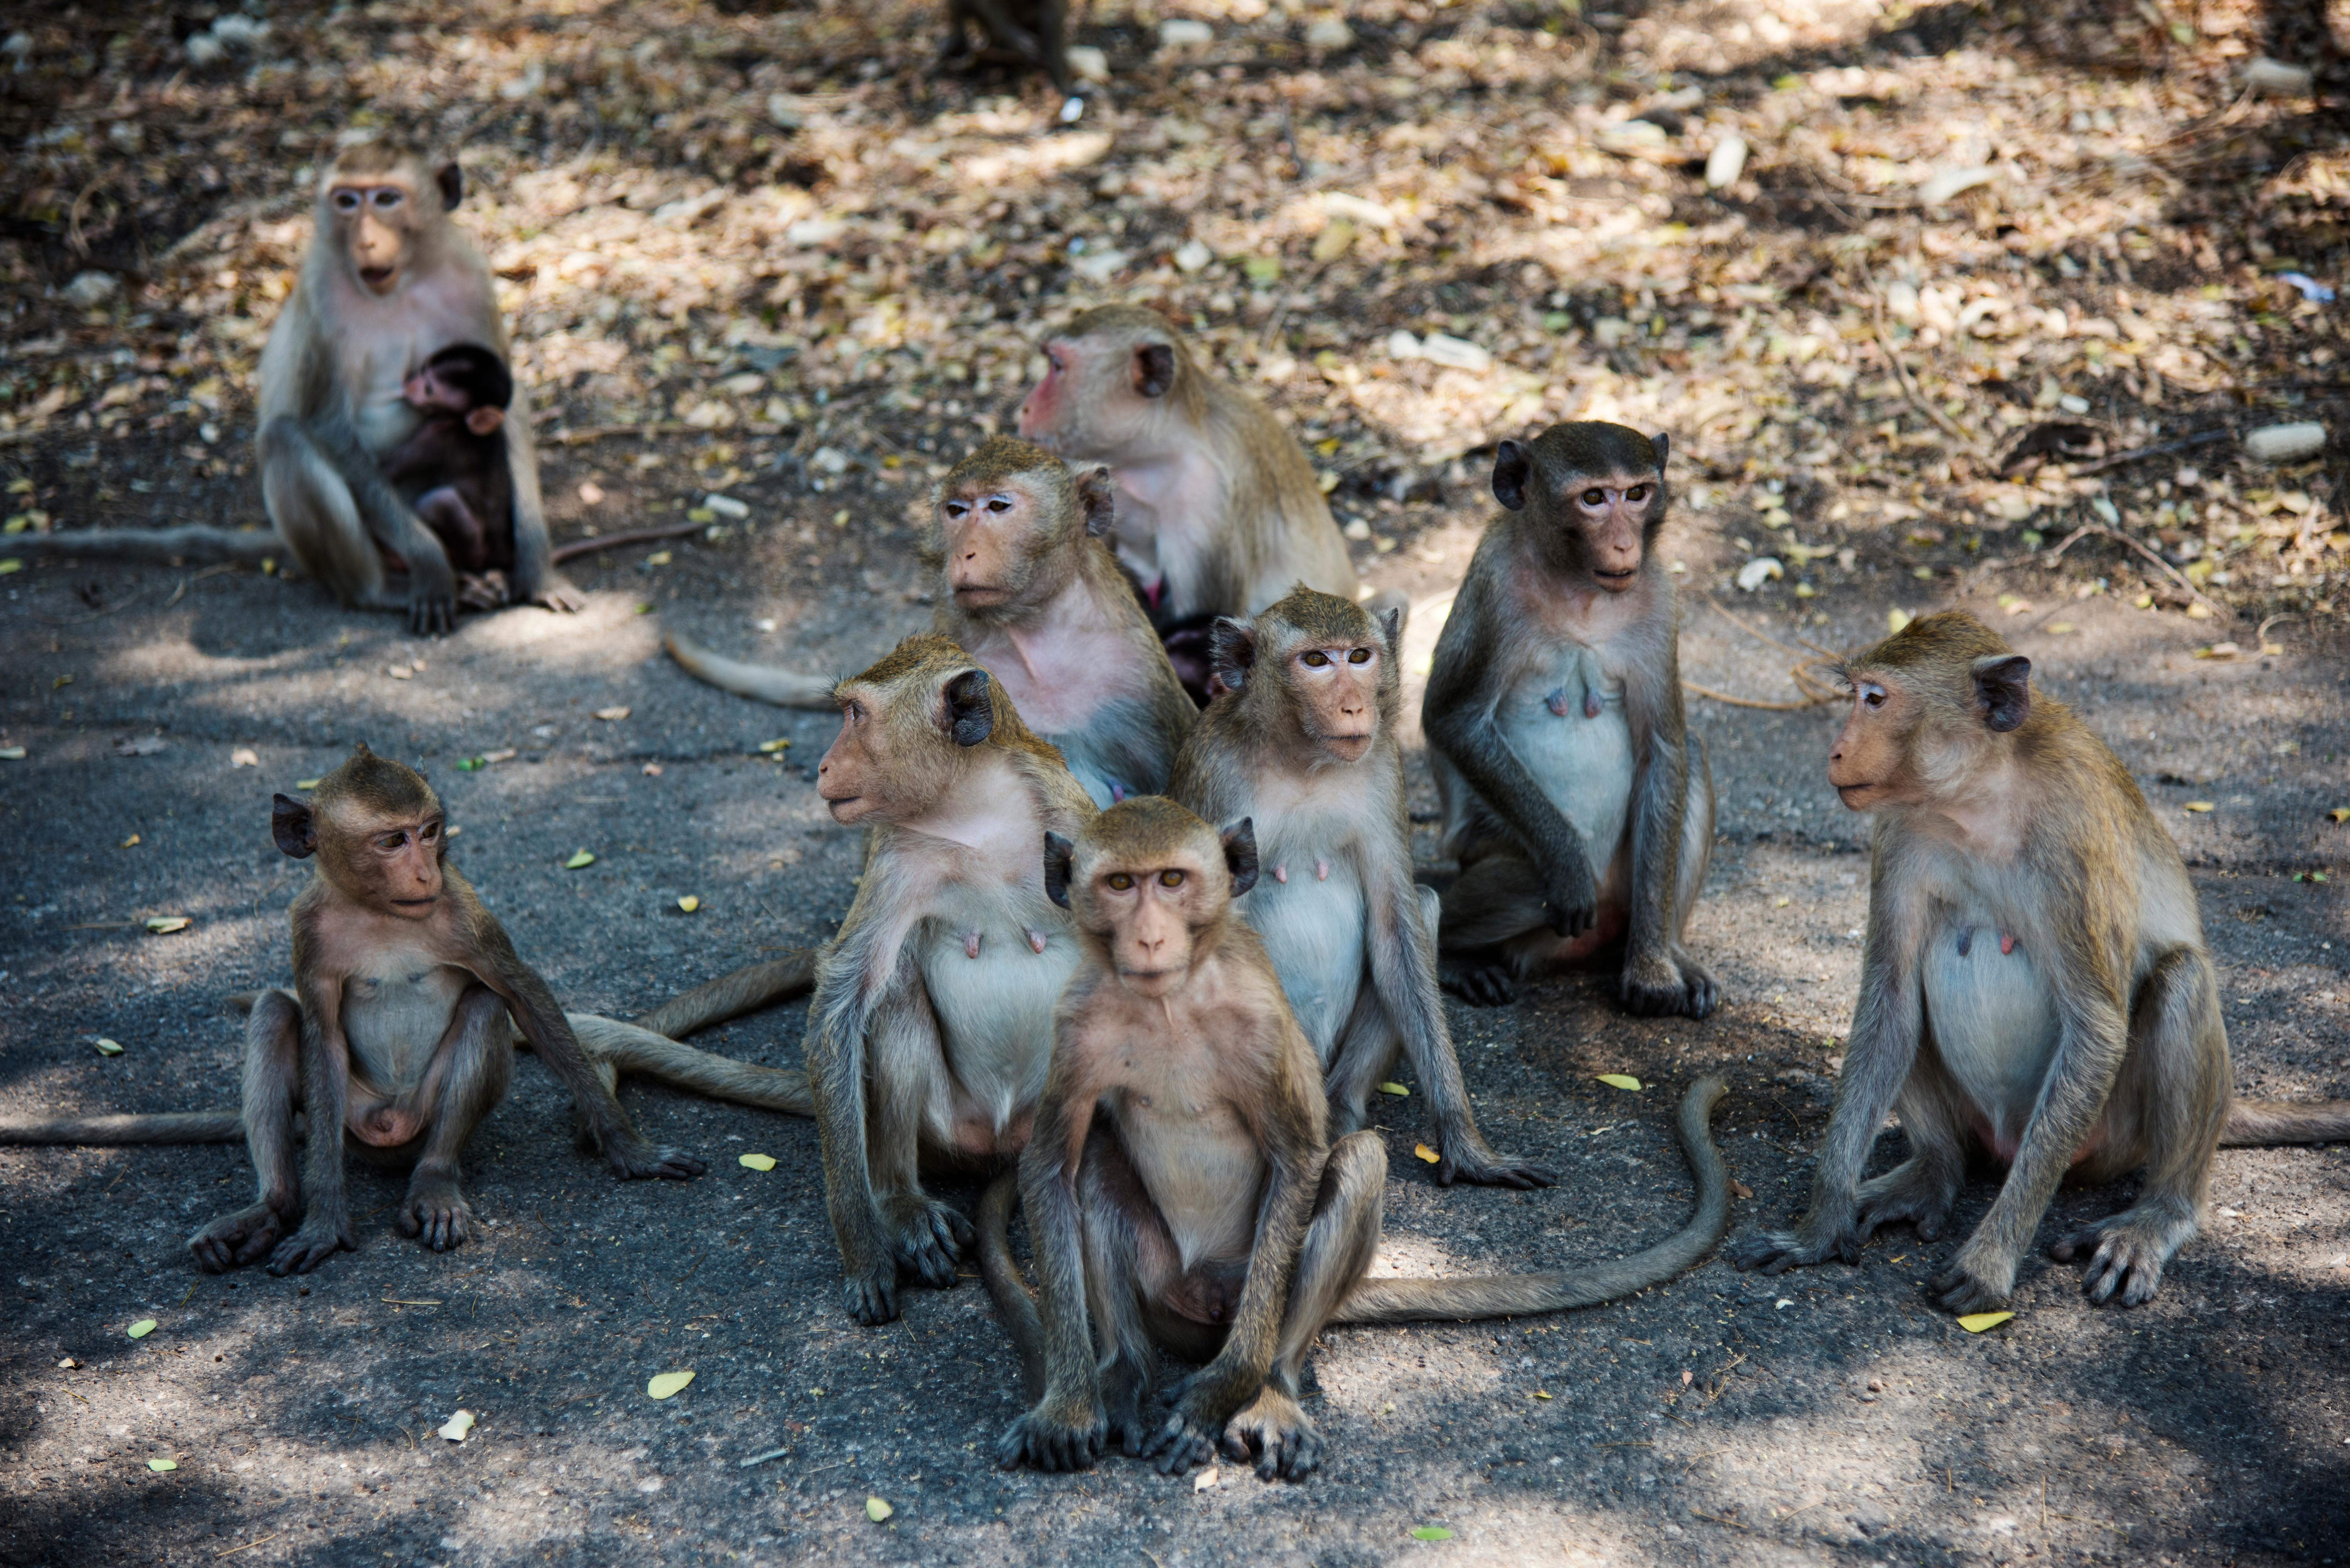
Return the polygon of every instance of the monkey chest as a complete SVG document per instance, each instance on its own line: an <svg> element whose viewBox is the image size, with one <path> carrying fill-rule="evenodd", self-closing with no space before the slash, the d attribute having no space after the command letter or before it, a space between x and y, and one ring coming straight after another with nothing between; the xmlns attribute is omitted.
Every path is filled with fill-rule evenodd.
<svg viewBox="0 0 2350 1568"><path fill-rule="evenodd" d="M1277 844L1261 858L1259 882L1240 902L1240 911L1262 938L1295 1019L1326 1069L1356 1005L1366 973L1365 952L1367 917L1362 887L1349 858L1304 846Z"/></svg>
<svg viewBox="0 0 2350 1568"><path fill-rule="evenodd" d="M1188 1101L1179 1085L1128 1091L1115 1116L1119 1140L1135 1172L1165 1225L1185 1272L1203 1262L1247 1257L1253 1249L1257 1212L1267 1172L1258 1142L1228 1107L1211 1096Z"/></svg>
<svg viewBox="0 0 2350 1568"><path fill-rule="evenodd" d="M1944 920L1928 943L1921 976L1927 1029L1944 1067L1976 1109L1986 1142L2004 1158L2012 1156L2057 1052L2059 1026L2048 987L2029 948L1987 912L1971 912Z"/></svg>
<svg viewBox="0 0 2350 1568"><path fill-rule="evenodd" d="M1590 649L1568 644L1518 680L1497 709L1496 718L1504 740L1546 797L1586 838L1597 869L1603 869L1626 833L1636 762L1621 683L1607 680Z"/></svg>
<svg viewBox="0 0 2350 1568"><path fill-rule="evenodd" d="M419 1080L454 1015L457 1003L473 980L468 971L444 965L423 954L405 955L394 951L364 972L348 975L343 984L340 1023L359 1075L383 1089L406 1086Z"/></svg>
<svg viewBox="0 0 2350 1568"><path fill-rule="evenodd" d="M920 967L949 1070L967 1093L1003 1119L1037 1098L1051 1050L1054 1009L1076 963L1076 946L1060 924L1042 919L1032 928L994 912L966 909L931 919L920 936Z"/></svg>

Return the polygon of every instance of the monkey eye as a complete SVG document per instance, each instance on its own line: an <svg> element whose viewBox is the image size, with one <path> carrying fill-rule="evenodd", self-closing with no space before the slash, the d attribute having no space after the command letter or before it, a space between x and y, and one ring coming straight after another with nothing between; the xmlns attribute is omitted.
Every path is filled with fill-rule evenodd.
<svg viewBox="0 0 2350 1568"><path fill-rule="evenodd" d="M1627 500L1637 503L1647 499L1650 488L1645 484L1632 486L1625 492Z"/></svg>
<svg viewBox="0 0 2350 1568"><path fill-rule="evenodd" d="M989 512L999 514L1008 512L1014 508L1014 502L1008 495L999 494L989 497L985 504Z"/></svg>
<svg viewBox="0 0 2350 1568"><path fill-rule="evenodd" d="M1580 498L1583 504L1591 507L1597 507L1605 504L1607 497L1604 491L1597 488L1593 488L1586 491Z"/></svg>
<svg viewBox="0 0 2350 1568"><path fill-rule="evenodd" d="M1107 879L1107 884L1112 889L1122 892L1131 890L1135 886L1135 879L1130 874L1120 872L1111 874Z"/></svg>
<svg viewBox="0 0 2350 1568"><path fill-rule="evenodd" d="M1064 371L1066 368L1062 351L1055 348L1048 348L1045 352L1051 370L1055 372Z"/></svg>
<svg viewBox="0 0 2350 1568"><path fill-rule="evenodd" d="M949 517L959 519L965 515L971 509L970 503L958 500L951 500L944 504L942 509Z"/></svg>
<svg viewBox="0 0 2350 1568"><path fill-rule="evenodd" d="M1302 662L1311 668L1318 669L1326 666L1330 662L1326 654L1319 649L1306 651L1302 657Z"/></svg>
<svg viewBox="0 0 2350 1568"><path fill-rule="evenodd" d="M1363 665L1370 661L1371 656L1370 649L1364 648L1357 648L1351 650L1348 656L1348 662L1357 665Z"/></svg>
<svg viewBox="0 0 2350 1568"><path fill-rule="evenodd" d="M430 843L441 836L442 825L440 821L434 820L425 824L420 831L420 840Z"/></svg>
<svg viewBox="0 0 2350 1568"><path fill-rule="evenodd" d="M385 188L375 191L372 194L373 202L379 209L390 210L400 204L404 199L404 193L396 189Z"/></svg>
<svg viewBox="0 0 2350 1568"><path fill-rule="evenodd" d="M332 202L337 211L348 213L355 212L359 208L361 199L358 192L345 190L338 190L333 192Z"/></svg>
<svg viewBox="0 0 2350 1568"><path fill-rule="evenodd" d="M1886 700L1886 694L1882 690L1869 689L1863 694L1863 700L1866 705L1872 709L1882 708Z"/></svg>
<svg viewBox="0 0 2350 1568"><path fill-rule="evenodd" d="M1171 888L1182 886L1185 880L1186 873L1180 869L1169 869L1161 872L1159 877L1159 883L1164 887Z"/></svg>

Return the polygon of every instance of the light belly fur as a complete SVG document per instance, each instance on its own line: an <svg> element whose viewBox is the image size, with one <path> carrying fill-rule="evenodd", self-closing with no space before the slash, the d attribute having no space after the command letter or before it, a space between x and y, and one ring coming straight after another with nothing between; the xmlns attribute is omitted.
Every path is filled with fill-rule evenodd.
<svg viewBox="0 0 2350 1568"><path fill-rule="evenodd" d="M966 944L970 928L933 919L922 940L920 963L948 1069L955 1080L961 1103L947 1112L952 1120L971 1114L1001 1135L1019 1110L1035 1105L1042 1093L1052 1046L1054 1009L1076 962L1076 949L1066 932L1056 926L1048 929L1045 951L1035 953L1022 929L999 923L982 927L981 958L970 958ZM931 1129L943 1142L951 1140L951 1124Z"/></svg>
<svg viewBox="0 0 2350 1568"><path fill-rule="evenodd" d="M376 972L349 976L343 987L340 1023L359 1075L378 1088L395 1091L421 1080L453 1015L458 1001L474 979L469 972L419 956L394 951L386 953Z"/></svg>
<svg viewBox="0 0 2350 1568"><path fill-rule="evenodd" d="M2002 953L2002 930L1993 919L1964 915L1948 919L1929 941L1921 976L1927 1025L1944 1066L1981 1116L1986 1140L2002 1158L2012 1158L2033 1114L2056 1052L2060 1030L2048 989L2030 953L2019 941L2009 953Z"/></svg>
<svg viewBox="0 0 2350 1568"><path fill-rule="evenodd" d="M1504 739L1548 798L1584 837L1595 877L1603 881L1626 836L1635 757L1620 684L1604 689L1602 711L1595 718L1583 716L1578 655L1568 649L1547 670L1524 678L1504 701L1496 716ZM1551 693L1564 687L1569 700L1567 715L1554 714L1548 704Z"/></svg>
<svg viewBox="0 0 2350 1568"><path fill-rule="evenodd" d="M1325 1069L1330 1064L1341 1033L1353 1012L1365 973L1365 912L1363 893L1350 861L1329 857L1330 877L1325 881L1315 876L1315 856L1284 855L1261 855L1259 881L1239 905L1242 913L1263 939L1297 1021ZM1274 880L1274 866L1285 866L1287 882Z"/></svg>

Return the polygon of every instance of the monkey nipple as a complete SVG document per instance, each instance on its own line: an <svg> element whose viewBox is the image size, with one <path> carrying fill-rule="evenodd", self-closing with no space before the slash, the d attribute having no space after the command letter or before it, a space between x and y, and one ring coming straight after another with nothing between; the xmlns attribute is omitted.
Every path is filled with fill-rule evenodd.
<svg viewBox="0 0 2350 1568"><path fill-rule="evenodd" d="M1273 871L1273 877L1276 882L1285 885L1288 879L1285 864L1275 866Z"/></svg>
<svg viewBox="0 0 2350 1568"><path fill-rule="evenodd" d="M1024 931L1027 940L1035 953L1041 954L1046 950L1047 939L1045 933L1032 928L1026 928Z"/></svg>
<svg viewBox="0 0 2350 1568"><path fill-rule="evenodd" d="M1570 711L1571 704L1566 690L1562 686L1553 691L1545 700L1545 704L1554 716L1566 717Z"/></svg>
<svg viewBox="0 0 2350 1568"><path fill-rule="evenodd" d="M1603 706L1601 697L1596 689L1586 690L1585 701L1585 716L1588 719L1595 719L1600 715Z"/></svg>
<svg viewBox="0 0 2350 1568"><path fill-rule="evenodd" d="M2017 945L2017 940L2012 933L2002 933L2000 940L2000 950L2003 956L2012 955Z"/></svg>
<svg viewBox="0 0 2350 1568"><path fill-rule="evenodd" d="M1317 880L1327 881L1329 875L1329 867L1327 860L1316 857L1315 866L1315 873Z"/></svg>
<svg viewBox="0 0 2350 1568"><path fill-rule="evenodd" d="M1974 928L1969 927L1961 929L1957 939L1956 950L1962 959L1970 954Z"/></svg>
<svg viewBox="0 0 2350 1568"><path fill-rule="evenodd" d="M980 955L983 933L979 931L972 931L965 935L963 944L967 958L975 961Z"/></svg>

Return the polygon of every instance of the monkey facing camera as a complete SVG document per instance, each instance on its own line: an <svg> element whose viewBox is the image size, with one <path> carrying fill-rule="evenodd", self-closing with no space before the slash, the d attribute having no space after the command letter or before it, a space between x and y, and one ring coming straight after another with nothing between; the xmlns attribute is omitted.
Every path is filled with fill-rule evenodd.
<svg viewBox="0 0 2350 1568"><path fill-rule="evenodd" d="M2177 848L2119 759L2068 707L2032 688L2030 662L1970 614L1924 617L1842 666L1853 704L1829 753L1828 778L1847 807L1877 815L1860 993L1807 1212L1793 1231L1748 1234L1728 1250L1734 1265L1773 1274L1834 1257L1851 1263L1877 1228L1907 1221L1925 1242L1942 1234L1971 1156L1984 1156L2007 1170L1991 1208L1928 1289L1949 1311L1970 1314L2003 1303L2059 1181L2104 1185L2141 1171L2137 1200L2123 1211L2057 1239L2051 1256L2086 1263L2083 1288L2093 1301L2140 1304L2155 1295L2168 1262L2199 1227L2216 1148L2350 1139L2350 1102L2293 1104L2233 1099L2228 1042L2196 894ZM1910 1156L1886 1175L1859 1179L1887 1115L1898 1110Z"/></svg>

